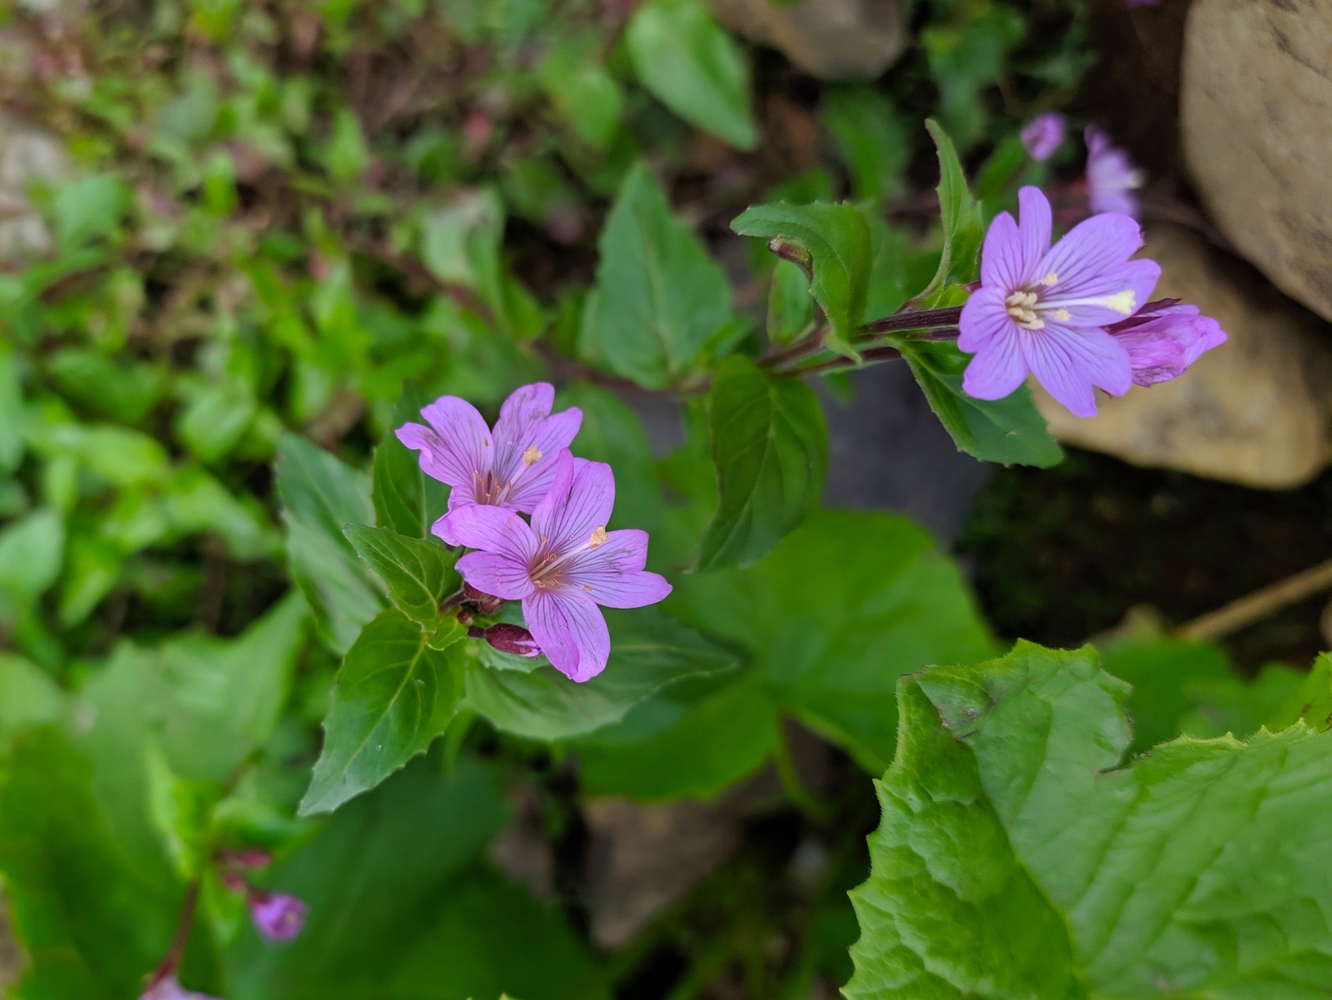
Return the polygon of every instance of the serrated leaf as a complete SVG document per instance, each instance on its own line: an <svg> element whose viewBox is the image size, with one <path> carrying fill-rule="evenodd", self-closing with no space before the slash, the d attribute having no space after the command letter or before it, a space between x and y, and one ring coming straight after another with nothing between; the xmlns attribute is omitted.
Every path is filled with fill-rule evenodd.
<svg viewBox="0 0 1332 1000"><path fill-rule="evenodd" d="M364 562L387 584L390 601L402 612L423 626L431 626L440 620L440 603L461 586L461 579L454 570L457 555L446 550L440 542L428 539L408 537L387 529L360 525L347 525L344 533Z"/></svg>
<svg viewBox="0 0 1332 1000"><path fill-rule="evenodd" d="M1056 464L1063 459L1062 449L1050 434L1025 385L1003 399L988 401L969 396L962 389L963 373L969 359L953 343L903 340L898 345L932 410L949 433L958 449L979 459L1009 465L1018 464L1046 467Z"/></svg>
<svg viewBox="0 0 1332 1000"><path fill-rule="evenodd" d="M696 569L703 571L735 565L749 565L767 553L817 505L822 494L828 466L827 430L819 400L808 386L798 380L769 378L744 356L731 357L715 375L710 398L712 457L719 488L719 505L702 538Z"/></svg>
<svg viewBox="0 0 1332 1000"><path fill-rule="evenodd" d="M1300 685L1299 689L1291 694L1282 705L1267 721L1267 728L1274 730L1282 729L1301 721L1320 732L1324 732L1332 728L1332 654L1322 653L1316 659L1311 670Z"/></svg>
<svg viewBox="0 0 1332 1000"><path fill-rule="evenodd" d="M820 203L797 205L781 203L750 207L732 222L732 229L739 234L781 241L799 248L809 256L812 273L811 291L830 321L835 332L846 342L851 342L864 315L873 256L870 228L860 210L853 205Z"/></svg>
<svg viewBox="0 0 1332 1000"><path fill-rule="evenodd" d="M870 879L852 894L863 933L852 953L857 972L844 991L849 998L990 997L1299 997L1332 980L1332 930L1312 902L1332 893L1332 865L1323 846L1332 814L1332 736L1297 726L1275 735L1261 730L1251 741L1175 739L1122 768L1131 735L1124 707L1128 686L1098 669L1094 650L1051 651L1021 641L1008 656L973 667L932 668L901 682L899 754L878 788L884 821L871 839Z"/></svg>
<svg viewBox="0 0 1332 1000"><path fill-rule="evenodd" d="M349 649L362 628L384 607L377 580L367 569L341 531L348 524L365 524L375 520L369 477L349 467L303 438L285 434L280 442L276 468L277 488L288 532L287 547L292 575L314 611L322 640L337 653Z"/></svg>
<svg viewBox="0 0 1332 1000"><path fill-rule="evenodd" d="M940 167L940 181L937 189L943 230L943 248L936 275L917 298L925 309L938 304L934 297L951 285L966 284L975 280L979 272L979 253L985 234L981 208L970 193L965 176L952 141L937 122L926 120L926 127L935 143Z"/></svg>
<svg viewBox="0 0 1332 1000"><path fill-rule="evenodd" d="M404 390L395 410L392 427L374 451L372 500L377 524L400 534L418 538L431 538L431 525L446 512L449 487L426 474L420 467L417 453L403 445L394 430L409 422L422 422L421 409L431 401L428 395L409 385Z"/></svg>
<svg viewBox="0 0 1332 1000"><path fill-rule="evenodd" d="M467 702L499 729L533 739L558 740L585 733L621 720L630 709L664 688L689 680L714 677L736 669L739 658L654 608L631 611L606 611L611 637L611 654L606 670L591 682L576 684L547 665L531 671L497 670L478 661L469 669L467 677Z"/></svg>
<svg viewBox="0 0 1332 1000"><path fill-rule="evenodd" d="M324 746L299 809L301 815L332 811L345 801L379 784L413 757L426 750L453 717L463 696L462 666L456 648L437 650L426 643L432 637L398 610L389 609L367 624L345 657L333 689L330 708L324 722Z"/></svg>
<svg viewBox="0 0 1332 1000"><path fill-rule="evenodd" d="M757 147L759 135L749 112L749 74L744 55L731 37L717 24L705 6L695 0L650 0L639 7L626 28L625 43L636 75L645 88L685 120L709 132L737 148L747 150Z"/></svg>
<svg viewBox="0 0 1332 1000"><path fill-rule="evenodd" d="M665 193L645 166L639 163L627 175L599 240L601 258L580 336L580 351L591 361L648 389L663 389L688 371L711 335L732 320L730 293L723 271L714 263L696 237L671 212Z"/></svg>

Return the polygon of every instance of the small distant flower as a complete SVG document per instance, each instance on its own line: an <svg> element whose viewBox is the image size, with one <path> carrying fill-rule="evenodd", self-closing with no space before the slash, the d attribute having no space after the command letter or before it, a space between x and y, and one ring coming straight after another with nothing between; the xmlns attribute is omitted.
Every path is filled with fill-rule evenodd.
<svg viewBox="0 0 1332 1000"><path fill-rule="evenodd" d="M574 459L566 449L559 453L553 485L532 513L530 526L516 513L492 506L473 505L455 510L451 527L461 544L478 550L459 558L457 568L467 582L484 592L521 602L527 628L552 664L574 681L586 681L603 671L611 649L607 626L599 607L634 608L656 603L670 594L671 586L662 576L644 570L649 534L638 529L605 530L613 508L615 488L612 470L607 464Z"/></svg>
<svg viewBox="0 0 1332 1000"><path fill-rule="evenodd" d="M216 1000L216 998L207 995L184 989L174 974L168 974L159 978L149 986L147 990L141 994L139 1000Z"/></svg>
<svg viewBox="0 0 1332 1000"><path fill-rule="evenodd" d="M1132 369L1132 381L1139 386L1148 386L1175 379L1205 352L1226 342L1227 336L1214 319L1201 315L1197 307L1172 300L1161 300L1149 304L1132 317L1106 328L1127 351Z"/></svg>
<svg viewBox="0 0 1332 1000"><path fill-rule="evenodd" d="M1089 190L1089 204L1093 213L1119 213L1137 218L1138 213L1138 199L1131 193L1144 182L1144 173L1135 166L1125 151L1113 145L1108 134L1093 125L1086 128L1084 136L1088 152L1086 173Z"/></svg>
<svg viewBox="0 0 1332 1000"><path fill-rule="evenodd" d="M309 910L308 905L298 897L282 893L269 893L253 888L248 896L251 915L257 930L263 937L277 941L287 941L296 937L302 930Z"/></svg>
<svg viewBox="0 0 1332 1000"><path fill-rule="evenodd" d="M1126 0L1127 6L1132 7L1150 6L1158 4L1161 0Z"/></svg>
<svg viewBox="0 0 1332 1000"><path fill-rule="evenodd" d="M491 505L513 511L531 512L549 488L555 473L555 455L571 443L581 426L582 414L576 406L551 416L555 390L547 382L520 387L506 399L492 433L479 412L468 401L447 395L424 407L421 413L430 426L410 422L395 432L404 445L420 452L419 465L428 475L451 486L447 513L435 523L432 531L450 545L458 544L449 526L453 512L470 505Z"/></svg>
<svg viewBox="0 0 1332 1000"><path fill-rule="evenodd" d="M1045 162L1063 143L1066 136L1066 124L1063 115L1053 112L1038 115L1023 129L1020 135L1021 141L1029 156L1037 162Z"/></svg>
<svg viewBox="0 0 1332 1000"><path fill-rule="evenodd" d="M1127 349L1102 327L1132 316L1152 292L1161 270L1153 261L1129 259L1142 247L1141 231L1133 218L1110 212L1083 221L1051 248L1052 225L1050 204L1039 188L1023 187L1019 194L1021 224L1005 211L994 218L983 245L980 288L973 293L960 314L958 348L975 355L965 370L963 388L972 397L988 400L1003 398L1015 391L1030 371L1053 397L1078 417L1096 415L1095 386L1117 396L1126 392L1132 383L1132 369Z"/></svg>
<svg viewBox="0 0 1332 1000"><path fill-rule="evenodd" d="M534 658L541 654L541 650L529 630L516 625L507 623L498 623L487 628L473 627L469 629L469 637L483 639L494 648L502 652L529 658Z"/></svg>

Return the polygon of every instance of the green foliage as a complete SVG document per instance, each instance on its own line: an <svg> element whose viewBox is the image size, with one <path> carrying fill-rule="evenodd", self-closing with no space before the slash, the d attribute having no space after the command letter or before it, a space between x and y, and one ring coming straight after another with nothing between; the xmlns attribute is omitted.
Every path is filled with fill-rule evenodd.
<svg viewBox="0 0 1332 1000"><path fill-rule="evenodd" d="M715 375L710 398L712 457L717 473L719 500L717 510L704 532L695 569L705 571L736 565L749 565L767 553L817 505L826 479L828 460L827 428L814 391L797 381L771 379L742 356L730 358Z"/></svg>
<svg viewBox="0 0 1332 1000"><path fill-rule="evenodd" d="M1070 996L1128 996L1288 994L1283 984L1325 982L1327 927L1303 920L1301 900L1322 893L1331 874L1318 849L1332 781L1332 742L1300 725L1277 734L1261 731L1249 741L1179 739L1122 768L1131 730L1123 706L1129 688L1099 669L1093 651L1058 652L1020 642L1008 657L972 667L933 669L901 682L899 755L879 786L884 822L871 840L872 874L852 898L863 926L848 996Z"/></svg>
<svg viewBox="0 0 1332 1000"><path fill-rule="evenodd" d="M715 22L705 6L697 0L649 0L636 11L627 28L625 42L637 76L645 88L683 118L740 149L752 149L758 144L758 132L749 112L748 69L744 55L734 41Z"/></svg>
<svg viewBox="0 0 1332 1000"><path fill-rule="evenodd" d="M589 296L581 333L581 353L601 366L648 389L660 389L677 383L690 371L708 339L731 321L730 293L720 267L712 261L694 235L672 214L664 192L644 164L629 171L599 241L601 256L596 285Z"/></svg>
<svg viewBox="0 0 1332 1000"><path fill-rule="evenodd" d="M776 252L793 252L801 265L811 276L811 293L826 315L838 340L829 340L828 346L854 357L849 344L865 310L872 257L871 234L865 218L855 206L847 204L792 205L784 204L752 206L732 222L732 227L738 234L766 238Z"/></svg>
<svg viewBox="0 0 1332 1000"><path fill-rule="evenodd" d="M940 180L937 188L943 231L943 245L939 265L934 277L919 297L926 306L942 304L940 297L952 285L973 282L979 273L979 254L985 231L979 205L972 196L952 141L937 123L927 120L926 126L935 144L939 160Z"/></svg>
<svg viewBox="0 0 1332 1000"><path fill-rule="evenodd" d="M457 556L447 552L439 542L429 539L418 539L398 534L388 529L359 525L348 525L344 533L360 557L386 584L390 600L403 613L422 626L429 626L439 622L441 602L461 586L461 579L452 568Z"/></svg>
<svg viewBox="0 0 1332 1000"><path fill-rule="evenodd" d="M820 111L821 119L835 140L851 175L853 191L856 197L876 204L886 197L901 194L911 151L908 131L891 100L880 92L861 84L831 88L824 98Z"/></svg>

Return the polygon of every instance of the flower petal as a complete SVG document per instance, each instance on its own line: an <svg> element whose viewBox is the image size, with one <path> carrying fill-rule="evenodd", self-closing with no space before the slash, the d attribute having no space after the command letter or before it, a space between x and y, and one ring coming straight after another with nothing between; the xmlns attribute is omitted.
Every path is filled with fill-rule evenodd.
<svg viewBox="0 0 1332 1000"><path fill-rule="evenodd" d="M423 408L422 415L431 426L410 423L398 429L397 435L404 445L420 452L419 465L427 474L454 487L469 486L474 483L477 474L483 475L490 470L494 452L489 429L479 412L469 403L457 397L444 396Z"/></svg>
<svg viewBox="0 0 1332 1000"><path fill-rule="evenodd" d="M1052 213L1049 201L1039 188L1032 186L1025 186L1019 190L1019 230L1023 272L1028 282L1040 280L1044 273L1038 270L1040 261L1050 248L1052 233Z"/></svg>
<svg viewBox="0 0 1332 1000"><path fill-rule="evenodd" d="M610 638L604 618L594 601L581 590L562 588L558 590L537 590L522 601L522 607L527 627L553 665L572 680L582 682L600 673L605 667L610 651Z"/></svg>
<svg viewBox="0 0 1332 1000"><path fill-rule="evenodd" d="M531 512L549 490L554 481L556 461L560 451L569 447L580 429L583 415L578 407L571 408L544 419L535 427L522 452L518 453L519 463L511 478L514 484L508 495L508 502L524 512ZM522 454L530 444L534 446L541 456L530 468L522 464Z"/></svg>
<svg viewBox="0 0 1332 1000"><path fill-rule="evenodd" d="M527 562L521 562L509 556L491 552L476 551L466 554L457 561L456 568L468 584L484 593L507 600L525 599L535 588L531 580Z"/></svg>
<svg viewBox="0 0 1332 1000"><path fill-rule="evenodd" d="M1097 411L1093 385L1115 395L1125 394L1132 383L1132 372L1128 354L1113 336L1101 329L1076 329L1048 325L1022 341L1023 358L1039 382L1056 400L1078 417L1093 417Z"/></svg>
<svg viewBox="0 0 1332 1000"><path fill-rule="evenodd" d="M442 537L441 525L455 541L451 544L460 544L473 549L504 555L529 566L538 548L536 539L531 529L516 512L489 505L471 504L454 510L441 519L432 530Z"/></svg>
<svg viewBox="0 0 1332 1000"><path fill-rule="evenodd" d="M606 542L596 548L579 552L570 562L565 577L567 585L581 589L600 605L617 608L634 608L656 603L671 593L672 586L660 575L644 571L648 542L648 532L636 529L623 529L608 533Z"/></svg>
<svg viewBox="0 0 1332 1000"><path fill-rule="evenodd" d="M986 347L1013 339L1021 332L1008 313L1004 303L1004 295L998 289L983 287L971 295L963 307L959 322L958 348L968 353L974 353Z"/></svg>
<svg viewBox="0 0 1332 1000"><path fill-rule="evenodd" d="M1065 309L1071 315L1056 318L1061 324L1076 326L1104 326L1124 319L1146 304L1160 274L1160 267L1150 260L1128 260L1142 245L1141 229L1133 219L1125 215L1107 213L1087 219L1075 227L1043 257L1038 267L1042 277L1049 276L1050 285L1041 290L1039 307L1046 322L1050 322L1050 310Z"/></svg>
<svg viewBox="0 0 1332 1000"><path fill-rule="evenodd" d="M575 463L571 455L568 463L569 485L562 496L566 451L561 451L554 483L546 498L537 505L532 514L532 529L550 552L562 552L585 545L597 527L604 527L609 520L613 507L615 491L613 472L608 464L582 460Z"/></svg>
<svg viewBox="0 0 1332 1000"><path fill-rule="evenodd" d="M535 429L549 416L554 399L554 387L548 383L536 383L517 388L502 404L499 417L494 427L495 451L496 458L493 468L498 478L502 480L517 468L522 468L521 459L523 451L531 444Z"/></svg>
<svg viewBox="0 0 1332 1000"><path fill-rule="evenodd" d="M972 358L964 372L963 389L966 394L980 400L992 400L1003 399L1013 393L1023 382L1029 370L1021 348L1022 333L1006 340L996 341L984 347Z"/></svg>

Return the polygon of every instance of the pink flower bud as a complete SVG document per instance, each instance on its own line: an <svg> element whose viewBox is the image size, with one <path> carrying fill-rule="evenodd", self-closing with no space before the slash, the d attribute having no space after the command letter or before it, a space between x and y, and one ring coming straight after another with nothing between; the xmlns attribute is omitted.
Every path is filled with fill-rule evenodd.
<svg viewBox="0 0 1332 1000"><path fill-rule="evenodd" d="M506 623L498 623L485 630L482 636L487 642L499 651L530 658L538 656L541 650L530 632L523 627Z"/></svg>
<svg viewBox="0 0 1332 1000"><path fill-rule="evenodd" d="M1225 342L1227 336L1215 320L1201 315L1197 307L1171 299L1146 304L1135 316L1105 328L1127 350L1132 368L1132 381L1139 386L1148 386L1175 379L1205 352Z"/></svg>
<svg viewBox="0 0 1332 1000"><path fill-rule="evenodd" d="M216 998L184 989L174 974L168 974L155 980L140 997L140 1000L216 1000Z"/></svg>
<svg viewBox="0 0 1332 1000"><path fill-rule="evenodd" d="M251 914L258 932L268 940L285 941L295 938L302 931L308 912L308 905L302 900L290 894L265 892L252 888L249 898Z"/></svg>

